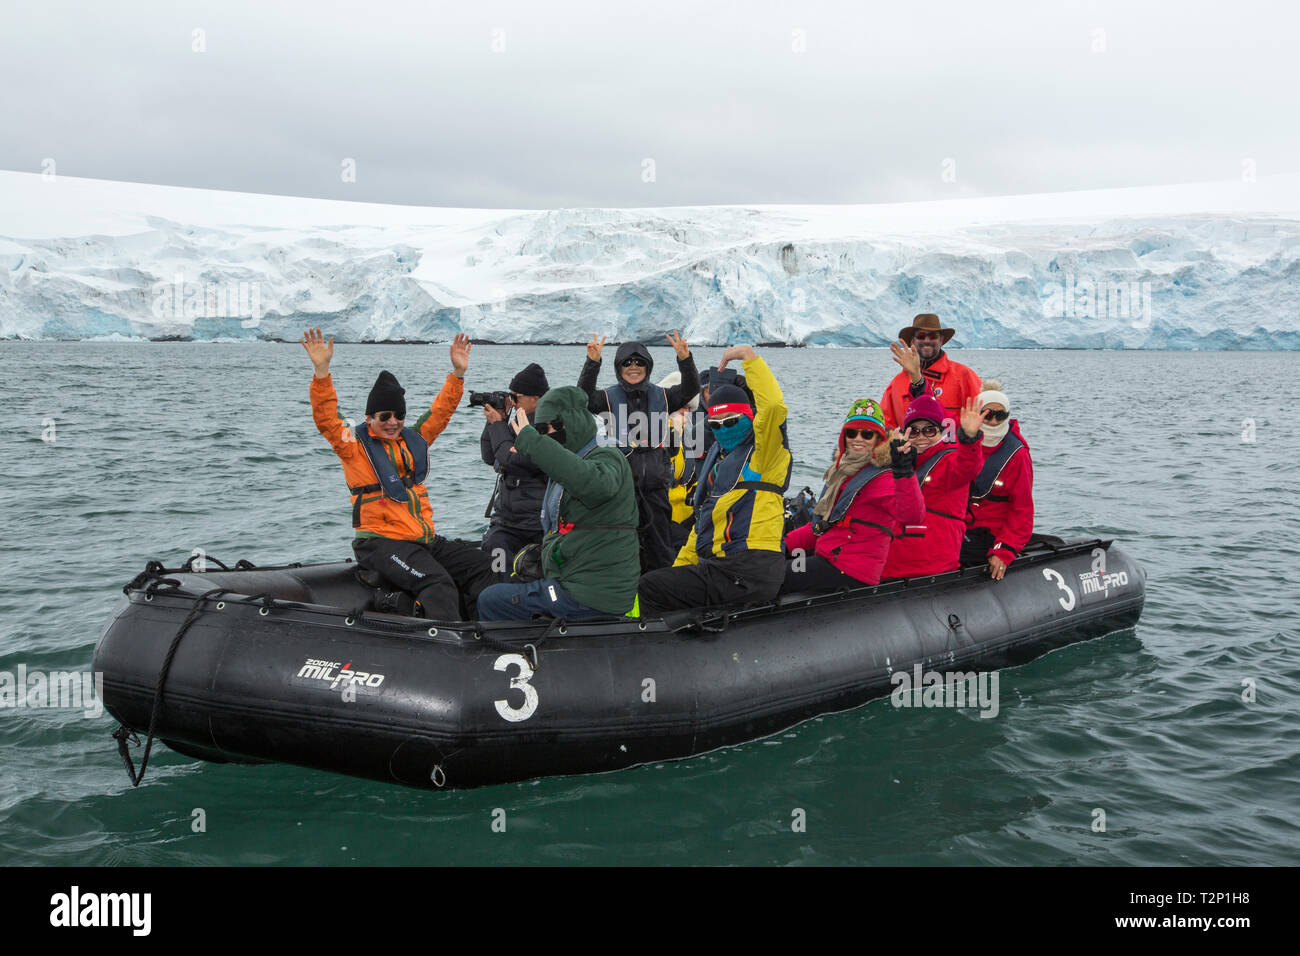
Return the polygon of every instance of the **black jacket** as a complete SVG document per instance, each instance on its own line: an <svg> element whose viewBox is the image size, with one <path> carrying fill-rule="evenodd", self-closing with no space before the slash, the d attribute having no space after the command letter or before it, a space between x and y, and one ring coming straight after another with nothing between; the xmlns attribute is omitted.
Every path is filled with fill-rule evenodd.
<svg viewBox="0 0 1300 956"><path fill-rule="evenodd" d="M491 524L540 535L541 530L540 513L548 477L525 454L512 450L516 435L507 421L486 423L480 441L482 459L486 464L493 465L500 478Z"/></svg>
<svg viewBox="0 0 1300 956"><path fill-rule="evenodd" d="M648 349L640 342L627 342L619 346L615 360L615 373L628 395L628 413L649 412L647 386L653 384L653 359ZM641 489L666 489L672 482L672 464L669 450L658 448L637 448L628 455L635 483ZM680 384L666 389L667 405L669 413L689 403L699 392L699 380L693 357L689 356L677 362L682 380ZM598 389L596 384L602 362L586 359L577 384L588 396L588 408L594 414L599 415L610 411L608 397L603 389ZM646 378L635 386L622 381L620 363L630 355L640 355L648 364Z"/></svg>

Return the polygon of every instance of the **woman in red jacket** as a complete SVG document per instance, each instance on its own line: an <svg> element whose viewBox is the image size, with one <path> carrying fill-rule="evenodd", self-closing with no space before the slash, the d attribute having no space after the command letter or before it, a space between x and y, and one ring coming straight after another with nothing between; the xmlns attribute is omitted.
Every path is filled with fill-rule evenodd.
<svg viewBox="0 0 1300 956"><path fill-rule="evenodd" d="M1033 531L1034 511L1032 492L1033 474L1030 452L1015 419L1009 419L1009 401L998 382L989 380L978 397L983 419L983 465L971 488L966 532L961 551L961 564L966 565L986 564L993 580L1001 580L1007 568L1029 541Z"/></svg>
<svg viewBox="0 0 1300 956"><path fill-rule="evenodd" d="M932 396L923 393L908 405L904 420L904 436L917 450L916 474L925 502L924 523L908 526L892 541L882 578L912 577L939 574L957 569L964 532L969 486L979 472L983 459L979 442L981 421L978 400L972 396L962 407L955 441L943 440L945 410Z"/></svg>
<svg viewBox="0 0 1300 956"><path fill-rule="evenodd" d="M885 431L881 406L872 399L855 400L840 433L834 461L824 476L826 485L814 509L812 522L788 532L783 543L789 560L781 592L827 591L878 584L892 537L905 524L922 520L923 500L913 471L917 452L901 439L891 445Z"/></svg>

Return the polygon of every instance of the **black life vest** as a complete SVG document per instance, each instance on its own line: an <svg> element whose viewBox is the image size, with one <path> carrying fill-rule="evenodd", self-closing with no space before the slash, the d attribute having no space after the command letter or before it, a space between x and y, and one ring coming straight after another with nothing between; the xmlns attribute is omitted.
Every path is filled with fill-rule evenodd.
<svg viewBox="0 0 1300 956"><path fill-rule="evenodd" d="M981 470L971 486L971 499L977 501L983 500L1004 502L1009 500L1009 496L990 494L995 485L996 480L1014 455L1026 447L1024 441L1013 432L1009 431L997 448L986 458Z"/></svg>
<svg viewBox="0 0 1300 956"><path fill-rule="evenodd" d="M942 458L954 451L954 448L944 448L915 469L915 475L919 485L923 487L928 475Z"/></svg>
<svg viewBox="0 0 1300 956"><path fill-rule="evenodd" d="M755 449L753 432L719 463L722 447L716 441L704 458L699 473L701 477L697 484L691 504L697 508L710 498L717 498L734 489L771 492L782 495L788 487L789 472L783 485L744 478L746 472L755 473L747 466Z"/></svg>
<svg viewBox="0 0 1300 956"><path fill-rule="evenodd" d="M626 455L638 450L666 448L673 443L666 390L659 385L647 385L647 412L629 413L629 394L620 382L604 389L609 408L608 417L605 421L607 433ZM631 415L636 415L639 421L630 421Z"/></svg>
<svg viewBox="0 0 1300 956"><path fill-rule="evenodd" d="M761 481L761 475L748 465L756 449L755 437L752 431L744 440L723 457L721 444L716 442L706 455L701 466L700 477L692 500L697 554L703 557L711 557L715 534L731 535L734 527L736 535L724 549L730 547L731 551L748 550L748 535L758 495L762 493L776 494L781 503L781 514L784 510L783 495L789 484L793 461L786 467L783 483ZM730 507L726 528L714 528L714 502L736 488L747 492ZM785 434L782 430L783 444L788 454L788 444L784 443Z"/></svg>
<svg viewBox="0 0 1300 956"><path fill-rule="evenodd" d="M400 477L384 449L384 443L371 435L367 424L363 422L354 428L354 436L363 449L378 479L377 483L348 488L355 497L353 511L353 528L359 528L361 523L360 509L362 496L381 491L388 499L401 503L408 503L410 498L408 489L423 483L428 471L428 444L417 431L406 426L402 429L400 436L412 458L412 472Z"/></svg>
<svg viewBox="0 0 1300 956"><path fill-rule="evenodd" d="M843 485L828 517L824 520L815 517L812 528L814 535L820 535L843 520L858 493L875 479L891 473L891 469L867 464ZM881 530L893 538L893 529L884 525L859 519L851 519L852 523L870 526ZM821 493L825 495L825 487Z"/></svg>

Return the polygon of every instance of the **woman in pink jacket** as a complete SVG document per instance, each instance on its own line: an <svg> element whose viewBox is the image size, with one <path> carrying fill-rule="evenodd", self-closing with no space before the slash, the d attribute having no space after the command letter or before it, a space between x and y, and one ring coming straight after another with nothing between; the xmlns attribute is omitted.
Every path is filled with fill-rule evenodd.
<svg viewBox="0 0 1300 956"><path fill-rule="evenodd" d="M1009 419L1010 401L998 382L988 380L978 398L983 418L983 467L971 487L966 533L961 548L961 564L966 565L985 564L993 580L1002 580L1007 568L1032 537L1034 523L1033 472L1030 450L1015 419Z"/></svg>
<svg viewBox="0 0 1300 956"><path fill-rule="evenodd" d="M814 509L812 522L788 532L783 542L789 559L782 592L822 592L878 584L892 538L903 525L923 520L923 499L914 474L916 451L900 438L891 444L886 434L881 406L872 399L855 401L841 430L834 460L824 476L826 485Z"/></svg>
<svg viewBox="0 0 1300 956"><path fill-rule="evenodd" d="M944 440L945 416L943 407L931 396L923 394L911 402L906 411L904 433L909 443L917 448L916 474L926 503L923 523L907 526L894 540L882 575L885 579L935 575L958 569L965 524L969 487L983 465L981 418L978 399L972 397L963 405L959 423L951 423L956 432L955 441Z"/></svg>

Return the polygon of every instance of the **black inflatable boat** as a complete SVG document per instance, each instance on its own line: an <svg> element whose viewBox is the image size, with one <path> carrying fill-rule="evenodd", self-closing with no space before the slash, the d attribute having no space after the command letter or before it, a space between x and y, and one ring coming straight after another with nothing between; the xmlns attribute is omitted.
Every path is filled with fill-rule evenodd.
<svg viewBox="0 0 1300 956"><path fill-rule="evenodd" d="M357 580L351 562L256 569L246 562L220 571L169 570L154 562L123 590L127 596L99 640L94 659L107 709L123 725L114 736L134 781L144 774L133 767L156 737L181 754L216 762L283 762L424 788L474 787L545 776L606 771L691 755L769 735L818 714L843 710L891 693L898 671L968 672L1021 663L1055 648L1132 627L1144 606L1143 569L1107 541L1048 539L1027 549L998 583L979 568L820 596L789 596L774 604L737 611L699 611L660 619L519 623L432 622L366 610L373 593Z"/></svg>

